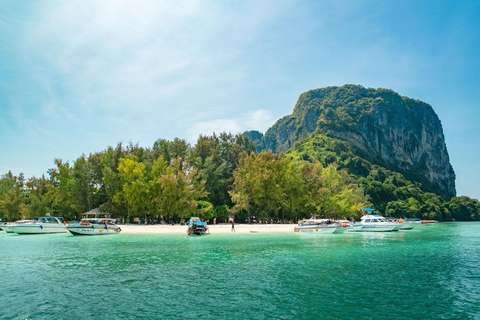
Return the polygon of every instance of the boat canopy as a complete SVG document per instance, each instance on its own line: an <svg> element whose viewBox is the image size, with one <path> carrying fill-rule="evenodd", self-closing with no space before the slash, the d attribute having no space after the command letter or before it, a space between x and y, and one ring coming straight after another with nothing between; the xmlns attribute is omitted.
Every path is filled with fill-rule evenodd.
<svg viewBox="0 0 480 320"><path fill-rule="evenodd" d="M194 223L198 226L205 226L206 224L206 222L204 222L197 220L199 221L190 221L188 225L193 225Z"/></svg>
<svg viewBox="0 0 480 320"><path fill-rule="evenodd" d="M377 211L377 209L369 208L363 208L362 211Z"/></svg>
<svg viewBox="0 0 480 320"><path fill-rule="evenodd" d="M406 218L402 220L409 221L421 221L421 219L417 218Z"/></svg>
<svg viewBox="0 0 480 320"><path fill-rule="evenodd" d="M363 218L361 219L366 218L384 218L383 216L376 214L368 214L361 217Z"/></svg>

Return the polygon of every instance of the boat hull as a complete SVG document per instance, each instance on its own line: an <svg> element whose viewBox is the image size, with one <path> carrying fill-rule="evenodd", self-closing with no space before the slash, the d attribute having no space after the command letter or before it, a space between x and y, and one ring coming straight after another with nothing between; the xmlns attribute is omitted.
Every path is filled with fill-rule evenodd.
<svg viewBox="0 0 480 320"><path fill-rule="evenodd" d="M396 225L393 229L392 231L398 231L402 229L404 225L402 224L396 224Z"/></svg>
<svg viewBox="0 0 480 320"><path fill-rule="evenodd" d="M187 232L187 235L190 236L198 236L209 235L209 232L202 232L196 231L198 232Z"/></svg>
<svg viewBox="0 0 480 320"><path fill-rule="evenodd" d="M401 230L411 230L418 224L412 223L404 223L402 226Z"/></svg>
<svg viewBox="0 0 480 320"><path fill-rule="evenodd" d="M88 225L81 225L77 224L79 225L71 225L67 226L67 230L73 235L85 236L92 235L107 235L118 234L121 232L121 228L117 226L109 226L92 224Z"/></svg>
<svg viewBox="0 0 480 320"><path fill-rule="evenodd" d="M368 225L356 224L350 229L346 231L351 232L389 232L394 231L397 227L399 225Z"/></svg>
<svg viewBox="0 0 480 320"><path fill-rule="evenodd" d="M435 220L421 220L421 224L424 225L431 225L439 222Z"/></svg>
<svg viewBox="0 0 480 320"><path fill-rule="evenodd" d="M295 227L294 232L305 233L322 234L326 234L341 233L340 230L338 229L343 229L343 227L334 225L329 225L331 226L299 226ZM339 230L338 232L335 231Z"/></svg>
<svg viewBox="0 0 480 320"><path fill-rule="evenodd" d="M65 225L61 224L56 225L40 224L26 224L22 225L12 226L9 227L11 231L15 232L17 234L44 234L63 233L67 233L67 230Z"/></svg>
<svg viewBox="0 0 480 320"><path fill-rule="evenodd" d="M2 226L3 231L5 231L7 233L13 233L15 232L11 230L10 227L11 226L4 226L6 225Z"/></svg>
<svg viewBox="0 0 480 320"><path fill-rule="evenodd" d="M187 235L190 236L197 236L208 235L209 233L209 231L207 227L199 228L193 228L189 227L187 230Z"/></svg>

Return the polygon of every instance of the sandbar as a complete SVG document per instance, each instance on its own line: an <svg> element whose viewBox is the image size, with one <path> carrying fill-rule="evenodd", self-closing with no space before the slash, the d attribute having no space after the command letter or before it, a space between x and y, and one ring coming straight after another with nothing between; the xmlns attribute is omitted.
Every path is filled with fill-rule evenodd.
<svg viewBox="0 0 480 320"><path fill-rule="evenodd" d="M235 232L232 232L232 228L231 224L219 224L215 225L208 225L210 234L255 234L278 233L293 233L296 224L235 224ZM187 229L187 225L160 225L162 224L154 225L146 225L127 224L123 225L120 225L123 234L186 234Z"/></svg>

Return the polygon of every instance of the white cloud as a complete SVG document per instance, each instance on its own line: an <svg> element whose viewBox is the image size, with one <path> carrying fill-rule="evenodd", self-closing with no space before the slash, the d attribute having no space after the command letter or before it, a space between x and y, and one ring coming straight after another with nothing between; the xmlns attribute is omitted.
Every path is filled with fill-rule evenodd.
<svg viewBox="0 0 480 320"><path fill-rule="evenodd" d="M273 125L271 113L267 110L259 110L249 111L235 119L219 119L203 121L199 121L192 125L188 132L189 141L193 143L195 142L200 134L206 135L210 135L214 133L228 132L235 134L250 130L257 130L263 132L272 125Z"/></svg>
<svg viewBox="0 0 480 320"><path fill-rule="evenodd" d="M251 129L245 129L248 130L255 130L259 131L264 132L271 126L273 125L273 121L272 116L269 110L261 109L259 110L251 111L247 113L246 125Z"/></svg>

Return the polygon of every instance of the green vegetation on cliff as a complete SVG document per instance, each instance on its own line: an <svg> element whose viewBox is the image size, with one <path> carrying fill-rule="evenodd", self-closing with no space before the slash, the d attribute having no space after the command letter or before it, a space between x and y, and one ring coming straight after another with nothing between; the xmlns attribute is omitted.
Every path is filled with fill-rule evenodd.
<svg viewBox="0 0 480 320"><path fill-rule="evenodd" d="M461 218L457 211L451 212L451 202L466 202L466 197L454 197L449 201L440 195L423 190L421 183L409 181L400 173L392 171L371 163L367 160L355 155L353 147L346 142L328 136L324 134L313 134L307 139L297 143L288 153L291 157L308 161L319 161L324 167L335 163L341 169L345 169L366 194L366 200L372 204L375 208L379 209L388 216L397 217L412 217L426 219L435 219L446 221L454 219L469 220L477 220L480 216L478 210L474 210L467 214L463 214Z"/></svg>
<svg viewBox="0 0 480 320"><path fill-rule="evenodd" d="M304 140L314 133L322 133L346 142L352 146L351 151L362 158L389 170L402 173L407 179L421 183L424 190L450 197L455 195L455 174L450 164L440 121L431 106L421 101L403 97L391 90L366 88L355 85L346 85L341 87L330 87L312 90L301 94L292 114L279 120L267 131L262 140L258 136L253 139L258 150L269 149L275 152L285 152L293 147L295 142Z"/></svg>

